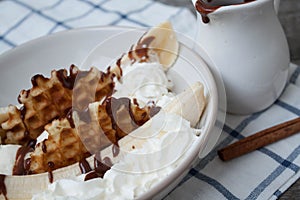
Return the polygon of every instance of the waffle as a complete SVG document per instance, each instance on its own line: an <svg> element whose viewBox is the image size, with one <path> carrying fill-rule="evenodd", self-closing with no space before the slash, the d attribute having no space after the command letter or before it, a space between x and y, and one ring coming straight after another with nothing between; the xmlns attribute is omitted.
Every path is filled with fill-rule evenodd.
<svg viewBox="0 0 300 200"><path fill-rule="evenodd" d="M105 73L93 68L88 71L80 71L76 66L72 65L68 76L67 70L63 69L58 71L54 70L51 73L51 78L46 78L41 75L35 75L32 79L32 88L29 90L22 90L18 98L19 103L24 105L19 109L15 107L9 110L9 118L1 123L1 131L0 131L2 143L7 144L25 144L31 140L37 138L44 130L44 126L53 120L65 116L72 106L79 110L83 110L86 109L89 103L100 100L109 95L113 92L114 85L113 78L116 75L109 70Z"/></svg>
<svg viewBox="0 0 300 200"><path fill-rule="evenodd" d="M21 112L16 106L10 105L8 105L6 113L6 117L2 119L1 127L0 129L1 143L19 144L24 142L24 138L28 137L28 133L26 130L25 124L23 122L21 118Z"/></svg>
<svg viewBox="0 0 300 200"><path fill-rule="evenodd" d="M49 137L42 142L36 145L36 150L31 154L30 173L40 173L64 167L78 162L92 154L94 154L98 151L103 149L111 144L118 145L118 141L123 137L146 122L151 117L153 108L148 107L140 108L135 104L131 102L128 98L123 98L117 99L110 97L101 103L97 102L90 104L85 111L72 110L66 117L55 120L50 124L46 125L45 128L49 134Z"/></svg>
<svg viewBox="0 0 300 200"><path fill-rule="evenodd" d="M48 139L47 139L40 143L38 143L34 151L31 155L30 172L28 173L40 173L56 169L62 166L66 166L69 163L74 163L81 159L81 154L87 152L80 141L80 139L77 134L74 128L72 128L68 120L65 118L61 120L55 120L49 125L45 127L49 134ZM83 152L79 155L78 152Z"/></svg>

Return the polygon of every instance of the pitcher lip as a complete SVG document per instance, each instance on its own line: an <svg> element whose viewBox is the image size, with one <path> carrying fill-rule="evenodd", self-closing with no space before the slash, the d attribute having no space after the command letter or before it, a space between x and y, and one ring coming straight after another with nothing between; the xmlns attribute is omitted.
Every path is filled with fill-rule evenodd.
<svg viewBox="0 0 300 200"><path fill-rule="evenodd" d="M212 15L217 12L222 12L230 10L230 11L242 9L240 8L252 8L265 3L271 2L273 0L254 0L249 2L243 3L235 4L220 6L208 6L208 9L213 9L214 11L206 14L207 16ZM194 7L195 7L197 0L192 0ZM197 10L196 8L196 12L199 14L202 14ZM199 1L203 1L201 0L199 0Z"/></svg>

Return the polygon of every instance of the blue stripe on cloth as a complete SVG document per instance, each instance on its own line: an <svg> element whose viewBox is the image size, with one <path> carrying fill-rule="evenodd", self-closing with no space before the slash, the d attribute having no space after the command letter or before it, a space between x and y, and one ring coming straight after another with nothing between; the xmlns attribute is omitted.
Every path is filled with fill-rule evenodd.
<svg viewBox="0 0 300 200"><path fill-rule="evenodd" d="M64 23L67 22L73 21L84 17L89 15L94 9L95 8L92 8L88 10L84 13L75 17L74 17L67 19L64 20Z"/></svg>
<svg viewBox="0 0 300 200"><path fill-rule="evenodd" d="M96 4L88 0L78 0L86 3L87 3L91 6L94 6L92 7L97 8L106 3L112 0L104 0L101 2Z"/></svg>
<svg viewBox="0 0 300 200"><path fill-rule="evenodd" d="M292 74L290 78L290 83L295 84L299 76L300 72L300 66L297 66L297 67L293 73Z"/></svg>
<svg viewBox="0 0 300 200"><path fill-rule="evenodd" d="M111 25L114 25L121 21L123 19L125 19L131 22L133 22L141 26L148 26L145 24L140 22L129 18L129 15L136 13L141 12L147 9L154 4L152 3L154 2L149 2L151 3L147 4L143 7L139 9L129 12L125 15L121 13L118 14L121 14L122 17L120 19L115 21L116 22L111 23Z"/></svg>
<svg viewBox="0 0 300 200"><path fill-rule="evenodd" d="M224 131L230 135L232 137L238 139L242 139L245 137L243 136L239 133L239 132L235 130L230 128L230 127L225 124L224 123L223 131Z"/></svg>
<svg viewBox="0 0 300 200"><path fill-rule="evenodd" d="M287 169L287 168L282 165L280 165L264 180L254 189L246 199L246 200L250 200L257 199L257 198L266 188L267 187L280 175L281 175L284 170ZM285 159L291 162L295 160L300 154L300 145L287 157L289 158Z"/></svg>
<svg viewBox="0 0 300 200"><path fill-rule="evenodd" d="M278 99L275 103L277 105L297 115L298 116L300 116L300 109L286 103Z"/></svg>
<svg viewBox="0 0 300 200"><path fill-rule="evenodd" d="M243 120L236 128L237 129L233 130L225 124L223 128L224 131L230 135L227 137L214 148L207 156L202 159L196 167L197 167L197 170L201 170L202 169L212 160L217 156L217 151L225 146L226 146L232 142L235 138L241 139L244 137L239 134L239 133L243 131L249 124L260 116L262 112L260 112L252 115Z"/></svg>
<svg viewBox="0 0 300 200"><path fill-rule="evenodd" d="M115 21L110 24L113 25L117 24L120 20L125 19L138 25L146 27L149 26L139 21L134 20L129 18L128 16L131 14L144 11L144 10L153 5L153 2L150 2L142 8L129 12L126 14L120 13L122 12L115 11L111 11L104 8L99 5L83 0L79 0L86 3L94 7L95 8L107 13L114 13L120 16L120 19Z"/></svg>
<svg viewBox="0 0 300 200"><path fill-rule="evenodd" d="M14 0L14 2L28 9L42 17L52 22L60 25L67 29L71 29L72 28L66 25L62 22L60 22L56 20L51 17L48 16L44 14L39 10L34 9L34 8L27 4L23 2L16 0Z"/></svg>
<svg viewBox="0 0 300 200"><path fill-rule="evenodd" d="M246 128L247 124L248 125L253 121L258 118L261 114L261 112L259 112L248 117L241 122L236 128L236 130L233 130L225 124L223 128L223 130L227 133L229 133L229 136L227 137L222 141L206 156L202 159L200 161L196 167L189 172L187 176L185 176L183 180L180 182L179 186L183 184L192 177L193 177L193 173L191 173L192 170L199 171L202 169L211 161L218 155L217 152L218 150L231 143L235 138L239 138L241 135L238 133L241 132Z"/></svg>
<svg viewBox="0 0 300 200"><path fill-rule="evenodd" d="M58 28L59 27L61 23L56 23L48 32L47 34L50 34L54 32L56 28Z"/></svg>
<svg viewBox="0 0 300 200"><path fill-rule="evenodd" d="M299 171L300 169L300 167L293 163L288 160L284 159L278 155L271 151L266 148L263 148L259 149L259 151L267 155L285 167L290 169L295 172Z"/></svg>
<svg viewBox="0 0 300 200"><path fill-rule="evenodd" d="M221 184L217 181L201 173L200 173L196 170L192 169L190 172L193 176L207 183L212 186L219 191L222 195L228 199L233 200L237 200L239 199L235 196Z"/></svg>
<svg viewBox="0 0 300 200"><path fill-rule="evenodd" d="M12 42L1 36L0 35L0 40L8 45L12 47L16 47L17 45Z"/></svg>
<svg viewBox="0 0 300 200"><path fill-rule="evenodd" d="M42 8L41 10L47 10L52 9L60 5L63 1L64 0L59 0L52 5Z"/></svg>
<svg viewBox="0 0 300 200"><path fill-rule="evenodd" d="M10 32L14 30L19 26L21 25L19 24L21 24L32 15L32 12L31 12L26 15L15 24L5 32L2 34L2 37L4 37L10 33Z"/></svg>
<svg viewBox="0 0 300 200"><path fill-rule="evenodd" d="M64 0L58 0L58 1L51 5L40 9L42 11L49 10L54 8L60 5L63 1ZM49 20L52 21L56 22L56 24L52 27L48 33L49 34L53 32L53 29L54 31L56 27L57 28L60 24L61 26L61 22L58 22L53 19L54 20ZM34 9L32 7L31 12L33 12L34 12ZM22 20L23 23L25 20ZM19 25L22 23L17 24ZM35 12L35 13L39 13L37 12ZM9 33L11 31L10 29ZM31 14L33 13L29 13Z"/></svg>

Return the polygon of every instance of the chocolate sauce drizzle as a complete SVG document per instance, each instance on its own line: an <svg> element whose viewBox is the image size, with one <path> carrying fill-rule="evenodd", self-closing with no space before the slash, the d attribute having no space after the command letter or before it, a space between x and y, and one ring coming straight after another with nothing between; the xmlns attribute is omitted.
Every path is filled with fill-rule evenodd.
<svg viewBox="0 0 300 200"><path fill-rule="evenodd" d="M205 2L203 1L205 0L197 0L195 4L196 9L200 14L202 18L203 23L209 23L210 21L208 14L209 14L220 8L220 7L232 5L238 5L248 3L256 0L243 0L242 2L238 3L223 3L216 5L211 5ZM214 0L209 0L206 2L211 2Z"/></svg>
<svg viewBox="0 0 300 200"><path fill-rule="evenodd" d="M131 63L135 63L136 62L136 58L134 56L134 52L137 55L140 60L138 61L141 62L146 62L149 58L148 52L149 48L149 46L155 38L154 36L143 37L143 35L138 42L135 48L134 47L134 45L132 45L128 53L128 56L131 61ZM134 48L135 50L133 50Z"/></svg>
<svg viewBox="0 0 300 200"><path fill-rule="evenodd" d="M45 81L50 79L44 77L43 75L39 74L38 74L36 75L31 78L31 82L33 87L37 87L38 85L38 81L39 79Z"/></svg>
<svg viewBox="0 0 300 200"><path fill-rule="evenodd" d="M84 181L86 181L97 178L103 178L104 174L109 170L110 170L111 166L113 165L110 159L111 158L105 157L102 161L101 157L100 152L99 152L95 154L94 159L94 170L90 170L91 168L88 162L85 160L86 163L84 163L84 170L82 170L82 172L84 171L88 171L88 172L85 177Z"/></svg>
<svg viewBox="0 0 300 200"><path fill-rule="evenodd" d="M67 88L71 90L73 89L76 78L77 78L78 72L77 70L73 70L75 69L75 65L71 65L70 68L69 72L69 76L67 75L67 71L65 69L59 70L57 72L57 76L59 80L65 88Z"/></svg>
<svg viewBox="0 0 300 200"><path fill-rule="evenodd" d="M118 111L124 107L127 113L126 112L127 117L131 119L131 124L133 129L136 129L138 126L138 122L135 120L134 115L132 112L130 99L125 97L117 99L113 97L111 97L106 99L106 111L110 118L112 123L112 127L117 133L117 140L121 139L124 134L125 134L121 127L118 126L118 121L117 123L118 115ZM119 144L114 144L117 145Z"/></svg>
<svg viewBox="0 0 300 200"><path fill-rule="evenodd" d="M50 161L49 163L48 161L48 178L50 183L53 183L54 178L53 175L53 170L55 166L55 164L54 163Z"/></svg>
<svg viewBox="0 0 300 200"><path fill-rule="evenodd" d="M23 121L24 121L26 112L26 107L24 106L23 105L20 109L20 116Z"/></svg>
<svg viewBox="0 0 300 200"><path fill-rule="evenodd" d="M46 139L42 141L42 148L41 146L43 153L47 153L47 147L45 143L47 140L48 139Z"/></svg>
<svg viewBox="0 0 300 200"><path fill-rule="evenodd" d="M72 114L73 114L73 109L70 109L67 114L66 117L67 121L68 120L71 127L71 128L75 128L75 125Z"/></svg>
<svg viewBox="0 0 300 200"><path fill-rule="evenodd" d="M123 55L116 61L116 65L120 68L118 69L121 69L121 62ZM123 71L121 70L120 70L121 72ZM122 77L122 72L121 75Z"/></svg>
<svg viewBox="0 0 300 200"><path fill-rule="evenodd" d="M121 61L124 55L124 53L116 62L116 64L120 72L120 73L117 77L117 78L120 82L122 75L123 77L123 71L121 67Z"/></svg>
<svg viewBox="0 0 300 200"><path fill-rule="evenodd" d="M89 164L86 159L83 159L79 162L79 166L82 174L85 174L91 171L92 171L92 170Z"/></svg>
<svg viewBox="0 0 300 200"><path fill-rule="evenodd" d="M25 158L26 154L33 151L34 150L30 147L32 146L23 146L19 148L16 154L15 165L14 163L13 171L13 175L27 175L29 174L29 170L30 160L26 159L25 161Z"/></svg>
<svg viewBox="0 0 300 200"><path fill-rule="evenodd" d="M6 175L0 174L0 195L4 195L5 200L9 199L7 197L7 192L5 183L5 179Z"/></svg>
<svg viewBox="0 0 300 200"><path fill-rule="evenodd" d="M148 50L149 46L155 38L154 36L149 36L145 38L141 37L137 44L135 52L136 52L136 54L141 60L143 62L147 61L149 59Z"/></svg>
<svg viewBox="0 0 300 200"><path fill-rule="evenodd" d="M37 141L36 139L31 139L33 140L29 140L27 144L27 146L33 149L35 149L35 148Z"/></svg>
<svg viewBox="0 0 300 200"><path fill-rule="evenodd" d="M131 62L132 63L136 62L136 60L133 55L133 51L134 53L133 49L134 45L132 45L128 53L128 56Z"/></svg>

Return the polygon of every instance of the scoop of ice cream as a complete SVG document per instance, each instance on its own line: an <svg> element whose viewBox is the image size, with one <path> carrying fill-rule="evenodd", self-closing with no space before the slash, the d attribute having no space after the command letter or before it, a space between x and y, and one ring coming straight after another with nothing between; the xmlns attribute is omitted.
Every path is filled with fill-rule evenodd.
<svg viewBox="0 0 300 200"><path fill-rule="evenodd" d="M122 66L123 72L123 76L120 82L117 82L115 87L116 91L113 96L116 97L128 97L132 99L136 98L141 106L143 106L152 101L157 101L164 96L168 95L169 91L173 86L172 82L168 78L161 64L157 62L153 62L149 63L135 63L132 65L126 66Z"/></svg>

